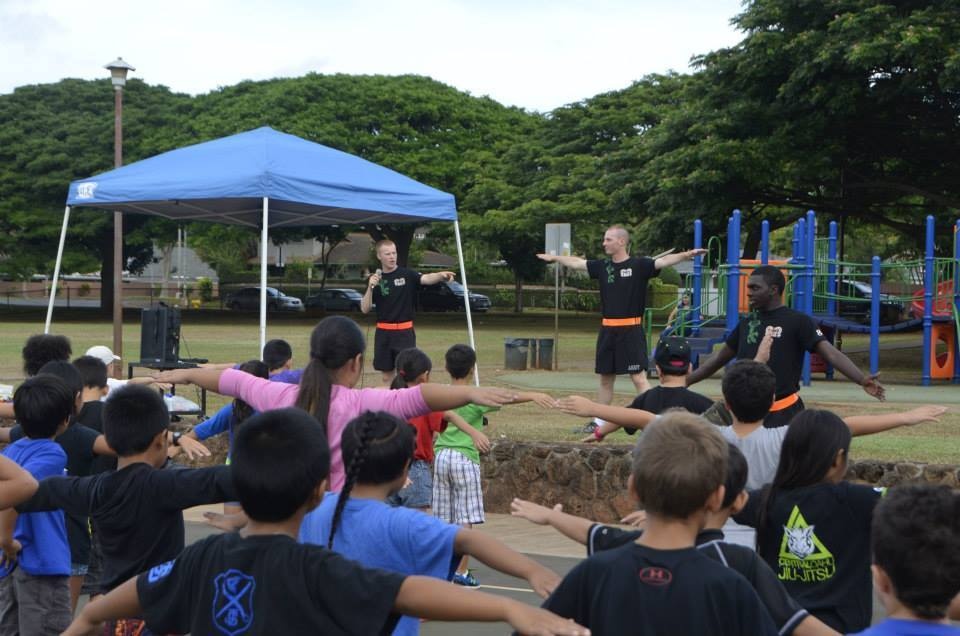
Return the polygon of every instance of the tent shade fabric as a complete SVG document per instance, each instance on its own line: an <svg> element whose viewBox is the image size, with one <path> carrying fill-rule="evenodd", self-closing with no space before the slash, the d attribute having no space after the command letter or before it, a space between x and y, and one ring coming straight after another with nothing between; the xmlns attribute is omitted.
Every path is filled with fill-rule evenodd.
<svg viewBox="0 0 960 636"><path fill-rule="evenodd" d="M161 216L180 221L204 221L260 227L263 197L269 198L269 227L320 225L455 221L457 217L454 196L422 184L399 173L361 158L265 127L171 151L70 184L66 205Z"/></svg>

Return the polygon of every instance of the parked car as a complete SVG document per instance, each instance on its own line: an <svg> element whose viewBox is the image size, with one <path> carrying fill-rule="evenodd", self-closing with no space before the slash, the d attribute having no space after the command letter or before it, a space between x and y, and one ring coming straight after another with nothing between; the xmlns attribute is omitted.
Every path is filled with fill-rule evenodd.
<svg viewBox="0 0 960 636"><path fill-rule="evenodd" d="M464 311L464 287L459 282L450 281L432 285L419 287L417 300L419 308L424 311ZM480 312L485 312L492 306L489 297L470 292L470 305L471 311Z"/></svg>
<svg viewBox="0 0 960 636"><path fill-rule="evenodd" d="M258 310L260 306L260 287L244 287L228 295L225 303L231 310ZM288 311L301 312L305 310L301 299L287 295L274 287L266 287L267 309L271 311Z"/></svg>
<svg viewBox="0 0 960 636"><path fill-rule="evenodd" d="M836 294L842 298L837 300L838 316L865 323L870 321L872 290L871 286L862 282L841 280ZM905 309L904 304L896 300L888 294L881 294L880 301L880 325L894 324L902 320Z"/></svg>
<svg viewBox="0 0 960 636"><path fill-rule="evenodd" d="M318 308L327 311L361 311L361 306L362 294L354 289L344 288L327 288L307 298L305 304L307 308Z"/></svg>

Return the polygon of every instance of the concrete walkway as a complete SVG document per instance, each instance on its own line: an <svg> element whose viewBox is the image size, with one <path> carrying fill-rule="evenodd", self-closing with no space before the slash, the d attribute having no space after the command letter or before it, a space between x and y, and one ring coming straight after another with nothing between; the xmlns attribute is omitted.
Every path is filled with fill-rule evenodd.
<svg viewBox="0 0 960 636"><path fill-rule="evenodd" d="M598 386L597 375L586 372L571 372L528 371L499 375L498 381L520 388L586 395L592 397ZM940 384L928 387L895 384L885 386L887 400L891 402L925 404L960 404L960 385ZM801 395L807 404L826 403L876 403L875 399L869 396L858 387L845 379L831 381L815 379L810 387L801 387ZM718 400L721 395L720 378L711 378L694 385L693 390ZM615 385L615 393L626 397L635 395L632 384L627 377L621 377Z"/></svg>

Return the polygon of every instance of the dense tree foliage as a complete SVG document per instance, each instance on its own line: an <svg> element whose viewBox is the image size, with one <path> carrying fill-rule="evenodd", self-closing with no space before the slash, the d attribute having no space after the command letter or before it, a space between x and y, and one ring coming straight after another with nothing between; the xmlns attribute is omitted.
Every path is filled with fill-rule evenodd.
<svg viewBox="0 0 960 636"><path fill-rule="evenodd" d="M135 80L128 84L125 112L125 159L130 162L168 149L266 125L358 155L456 195L466 242L481 241L497 250L515 273L517 284L543 275L534 253L542 249L545 222L572 222L575 252L595 256L604 226L618 221L635 230L634 250L648 253L689 244L693 219L703 218L708 233L722 234L730 209L744 211L747 252L756 247L762 217L783 228L809 209L849 223L848 235L868 233L883 257L916 249L918 219L931 212L944 227L960 208L960 33L960 0L827 0L823 2L751 0L733 21L744 33L740 44L697 57L695 73L647 76L627 87L540 115L504 107L487 98L474 97L424 77L309 75L300 78L242 83L192 98ZM0 97L0 245L5 271L22 275L50 269L68 181L112 167L112 92L107 81L66 80L52 85L23 87ZM251 254L257 238L250 230L206 225L190 229L191 242L216 266L239 267ZM96 269L109 236L110 215L87 210L78 213L70 235L66 269ZM174 225L128 216L126 255L133 268L143 263L151 239L170 240ZM374 238L391 237L405 259L412 239L412 226L365 227ZM430 240L449 246L450 228L437 224ZM333 240L340 229L307 228L306 234Z"/></svg>

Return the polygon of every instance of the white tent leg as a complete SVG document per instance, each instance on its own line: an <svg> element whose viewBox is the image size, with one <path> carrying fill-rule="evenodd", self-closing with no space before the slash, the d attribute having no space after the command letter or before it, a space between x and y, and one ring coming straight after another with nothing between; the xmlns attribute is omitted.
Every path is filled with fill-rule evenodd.
<svg viewBox="0 0 960 636"><path fill-rule="evenodd" d="M257 358L261 358L266 341L266 325L267 311L266 298L267 276L267 256L268 234L268 197L264 197L262 205L261 252L260 258L261 262L260 301L260 343Z"/></svg>
<svg viewBox="0 0 960 636"><path fill-rule="evenodd" d="M462 283L465 295L464 299L470 345L476 352L476 348L470 303L470 296L468 286L459 227L459 223L455 219L454 224L455 235L459 262ZM478 387L480 383L479 374L479 364L477 363L474 370L475 383Z"/></svg>
<svg viewBox="0 0 960 636"><path fill-rule="evenodd" d="M44 334L49 334L51 324L55 298L58 285L63 253L65 245L65 240L70 214L70 206L66 206L64 214L61 232L53 277L50 292L44 330Z"/></svg>

